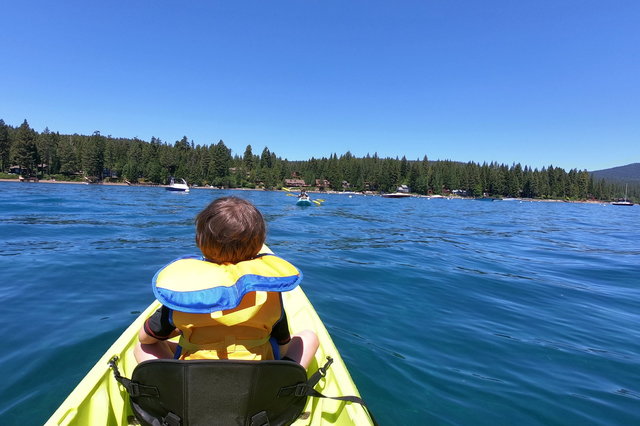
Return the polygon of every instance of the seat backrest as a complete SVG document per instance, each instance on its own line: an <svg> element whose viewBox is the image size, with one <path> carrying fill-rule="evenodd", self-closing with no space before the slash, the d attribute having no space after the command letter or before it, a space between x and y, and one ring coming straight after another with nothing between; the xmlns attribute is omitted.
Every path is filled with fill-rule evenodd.
<svg viewBox="0 0 640 426"><path fill-rule="evenodd" d="M295 421L304 409L307 397L303 395L296 396L296 392L291 389L307 382L306 370L297 363L286 361L259 361L203 360L184 361L163 359L142 362L135 368L131 380L142 391L131 394L131 405L136 416L143 424L154 425L240 425L244 426L287 425Z"/></svg>

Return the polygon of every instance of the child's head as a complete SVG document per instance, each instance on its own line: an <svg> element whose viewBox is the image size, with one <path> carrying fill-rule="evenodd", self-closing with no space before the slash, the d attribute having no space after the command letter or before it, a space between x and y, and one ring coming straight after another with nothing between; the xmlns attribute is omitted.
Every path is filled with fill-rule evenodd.
<svg viewBox="0 0 640 426"><path fill-rule="evenodd" d="M253 258L258 254L264 243L266 236L266 226L262 216L255 206L248 201L235 197L223 197L215 200L197 215L195 222L196 226L196 243L203 254L206 258L216 263L235 263Z"/></svg>

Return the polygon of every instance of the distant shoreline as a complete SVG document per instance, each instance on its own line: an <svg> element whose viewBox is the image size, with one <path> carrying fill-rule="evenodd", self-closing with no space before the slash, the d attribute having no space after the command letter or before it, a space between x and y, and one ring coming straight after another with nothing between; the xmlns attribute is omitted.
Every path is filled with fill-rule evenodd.
<svg viewBox="0 0 640 426"><path fill-rule="evenodd" d="M113 186L148 187L156 187L165 188L170 185L129 184L120 182L105 182L97 184L90 184L86 182L66 181L61 181L45 179L41 179L36 182L21 182L17 179L0 179L0 182L14 182L26 184L42 183L49 184L69 184ZM567 203L596 204L611 204L611 202L596 200L581 200L583 201L573 200L545 199L519 198L509 201L532 202ZM411 198L439 198L469 200L474 200L474 198L457 196L449 197L444 196L440 197L433 197L425 195L412 194ZM341 191L306 191L310 193L321 194L341 194ZM244 188L228 188L229 190L252 191L262 191L262 189ZM372 193L362 194L359 193L350 195L364 196L379 196L379 194ZM219 188L207 187L192 187L189 189L200 189L219 190ZM497 198L495 201L504 201ZM283 190L281 192L288 192Z"/></svg>
<svg viewBox="0 0 640 426"><path fill-rule="evenodd" d="M120 186L143 187L152 187L165 188L171 185L153 184L129 184L121 182L108 182L92 183L76 181L60 181L52 179L40 179L36 182L32 181L21 181L17 179L4 179L0 178L0 182L13 182L26 184L36 184L40 183L51 184L64 184L85 185L108 186ZM190 189L209 189L214 190L220 188L201 186L191 186ZM233 190L259 190L261 189L243 188L227 188Z"/></svg>
<svg viewBox="0 0 640 426"><path fill-rule="evenodd" d="M71 181L59 181L51 179L52 180L46 179L40 179L36 182L31 181L27 182L28 181L22 182L17 179L0 179L0 182L13 182L29 184L35 183L60 184L87 184L87 182ZM100 185L121 186L129 186L125 183L114 182L112 183L100 183Z"/></svg>

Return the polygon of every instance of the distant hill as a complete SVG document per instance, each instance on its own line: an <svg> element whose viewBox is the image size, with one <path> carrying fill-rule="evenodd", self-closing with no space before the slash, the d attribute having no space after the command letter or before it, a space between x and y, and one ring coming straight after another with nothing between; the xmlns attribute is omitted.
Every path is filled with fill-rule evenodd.
<svg viewBox="0 0 640 426"><path fill-rule="evenodd" d="M640 184L640 163L633 163L628 165L589 172L597 179L605 179L606 181L619 183Z"/></svg>

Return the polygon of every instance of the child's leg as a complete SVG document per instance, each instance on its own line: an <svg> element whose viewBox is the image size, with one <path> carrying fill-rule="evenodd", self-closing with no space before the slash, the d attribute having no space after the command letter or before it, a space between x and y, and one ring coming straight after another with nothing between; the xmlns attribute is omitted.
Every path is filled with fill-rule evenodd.
<svg viewBox="0 0 640 426"><path fill-rule="evenodd" d="M160 341L153 344L142 344L138 341L134 348L134 355L138 363L148 360L157 359L173 359L177 345L175 342L165 341Z"/></svg>
<svg viewBox="0 0 640 426"><path fill-rule="evenodd" d="M300 364L306 369L310 364L319 346L319 342L315 333L309 330L305 330L293 336L286 352L286 357Z"/></svg>

